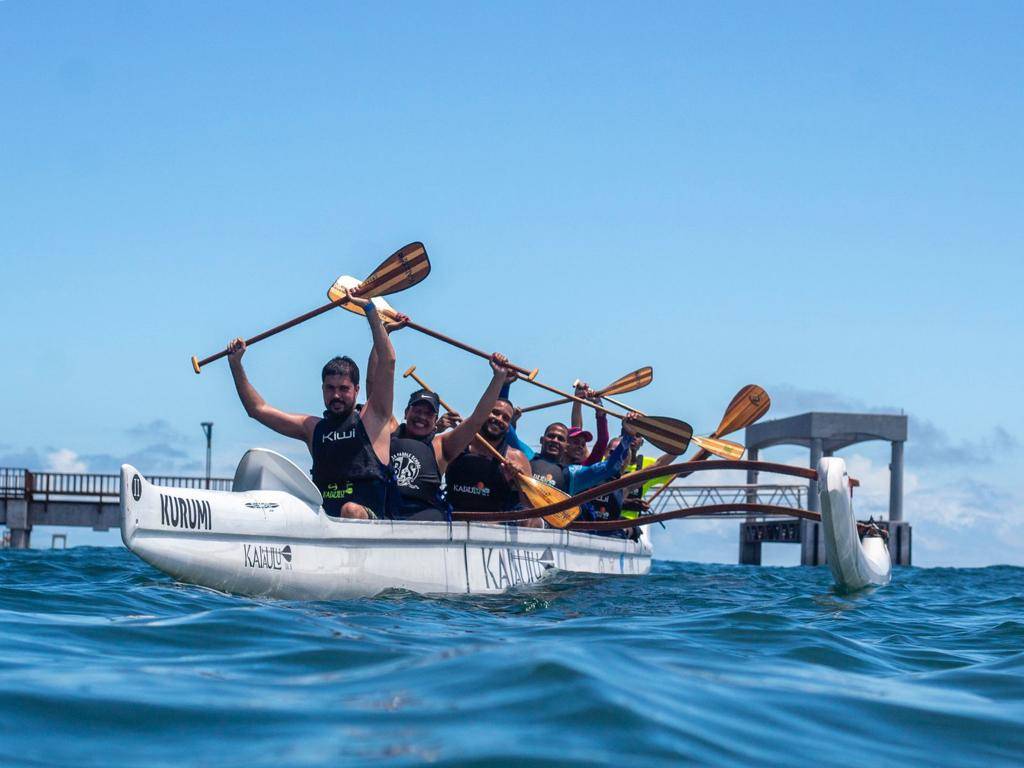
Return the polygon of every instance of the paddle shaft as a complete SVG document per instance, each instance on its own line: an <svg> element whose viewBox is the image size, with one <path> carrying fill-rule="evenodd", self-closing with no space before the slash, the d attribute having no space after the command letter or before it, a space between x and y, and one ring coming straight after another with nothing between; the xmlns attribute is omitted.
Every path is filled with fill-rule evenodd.
<svg viewBox="0 0 1024 768"><path fill-rule="evenodd" d="M573 395L534 379L530 379L520 376L519 378L528 381L536 386L556 394L560 395L568 401L576 402L590 407L598 411L622 420L626 417L591 401Z"/></svg>
<svg viewBox="0 0 1024 768"><path fill-rule="evenodd" d="M610 396L604 395L603 398L616 405L627 410L627 411L632 410L643 415L647 415L642 412L635 409L631 408L627 405L617 400Z"/></svg>
<svg viewBox="0 0 1024 768"><path fill-rule="evenodd" d="M244 341L247 347L295 326L348 302L345 298L330 302L320 307L256 335ZM231 349L226 349L200 360L193 359L193 365L197 373L199 368L230 354Z"/></svg>
<svg viewBox="0 0 1024 768"><path fill-rule="evenodd" d="M425 390L437 394L436 391L432 390L426 382L412 370L411 370L406 374L411 377ZM438 400L441 406L451 413L456 411L438 395Z"/></svg>
<svg viewBox="0 0 1024 768"><path fill-rule="evenodd" d="M405 325L405 326L474 355L490 360L491 354L434 330L410 320ZM532 381L539 369L529 370L508 361L507 367L522 375L525 380Z"/></svg>
<svg viewBox="0 0 1024 768"><path fill-rule="evenodd" d="M568 398L564 397L559 399L530 406L520 409L524 413L564 404L572 401ZM628 407L610 397L604 394L604 390L598 390L595 394L600 397L610 401L621 407L626 407L629 411ZM578 380L574 384L578 384ZM604 388L608 389L609 387Z"/></svg>
<svg viewBox="0 0 1024 768"><path fill-rule="evenodd" d="M383 261L362 283L320 307L246 340L246 346L256 343L344 304L350 303L350 296L370 299L378 296L400 291L421 281L429 272L429 261L422 243L416 242L403 247ZM193 355L191 362L195 373L199 374L203 366L230 354L230 349L225 349L200 361ZM333 288L328 291L329 297L333 296Z"/></svg>

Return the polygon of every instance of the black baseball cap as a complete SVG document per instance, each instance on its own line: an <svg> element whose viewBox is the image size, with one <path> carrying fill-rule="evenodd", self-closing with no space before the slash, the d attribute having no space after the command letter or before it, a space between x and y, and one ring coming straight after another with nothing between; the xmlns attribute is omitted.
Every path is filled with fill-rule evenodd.
<svg viewBox="0 0 1024 768"><path fill-rule="evenodd" d="M432 407L435 413L439 413L440 407L439 398L435 393L425 389L419 389L411 394L407 407L411 407L418 403L426 402Z"/></svg>

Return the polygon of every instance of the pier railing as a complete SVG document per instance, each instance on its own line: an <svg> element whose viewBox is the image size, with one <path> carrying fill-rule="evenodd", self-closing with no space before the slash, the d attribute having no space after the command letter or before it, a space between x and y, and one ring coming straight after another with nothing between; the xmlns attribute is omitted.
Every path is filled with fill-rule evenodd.
<svg viewBox="0 0 1024 768"><path fill-rule="evenodd" d="M120 495L120 474L71 473L57 472L36 472L18 468L0 468L0 499L20 499L45 502L62 500L93 501L100 503L115 503ZM146 475L147 480L154 484L167 487L231 491L233 482L231 478L215 478L175 476Z"/></svg>

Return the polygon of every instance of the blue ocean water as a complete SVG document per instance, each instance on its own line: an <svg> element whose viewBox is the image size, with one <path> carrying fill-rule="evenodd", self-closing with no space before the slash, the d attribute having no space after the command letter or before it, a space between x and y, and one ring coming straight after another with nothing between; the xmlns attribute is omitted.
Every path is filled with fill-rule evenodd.
<svg viewBox="0 0 1024 768"><path fill-rule="evenodd" d="M0 551L0 764L7 766L116 766L581 765L1021 765L1024 760L1024 568L897 569L891 587L844 596L833 592L827 569L742 567L658 562L647 578L567 576L540 587L493 597L432 598L402 593L346 602L296 603L234 597L175 583L122 549L82 547L64 551Z"/></svg>

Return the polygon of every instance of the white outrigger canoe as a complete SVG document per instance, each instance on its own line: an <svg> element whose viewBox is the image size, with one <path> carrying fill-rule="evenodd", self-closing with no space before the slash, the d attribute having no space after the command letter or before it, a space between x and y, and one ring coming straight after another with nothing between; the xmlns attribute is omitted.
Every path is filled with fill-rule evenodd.
<svg viewBox="0 0 1024 768"><path fill-rule="evenodd" d="M374 595L391 588L427 594L488 594L538 582L557 571L605 574L643 575L650 571L652 550L646 526L638 542L556 529L538 529L470 522L370 521L331 518L322 511L322 496L305 472L284 457L270 450L252 449L244 455L237 468L232 492L158 487L147 482L134 466L122 465L121 534L127 548L154 567L180 581L235 594L301 600L328 600Z"/></svg>
<svg viewBox="0 0 1024 768"><path fill-rule="evenodd" d="M851 487L845 463L841 458L827 457L822 459L817 466L821 514L827 560L837 587L843 590L852 591L871 586L887 585L891 579L891 558L887 544L881 536L868 534L861 537L852 508Z"/></svg>
<svg viewBox="0 0 1024 768"><path fill-rule="evenodd" d="M180 581L235 594L305 600L325 600L375 595L391 588L427 594L498 594L514 586L534 584L557 572L642 575L650 571L652 551L648 526L642 526L638 541L549 528L539 529L473 522L369 521L331 518L323 512L321 494L305 473L284 457L270 450L252 449L239 462L231 492L158 487L147 482L133 466L122 465L121 528L124 544L143 560ZM849 478L843 460L831 456L820 461L817 471L826 557L837 587L846 592L890 583L891 561L887 544L879 535L861 535L852 508Z"/></svg>

